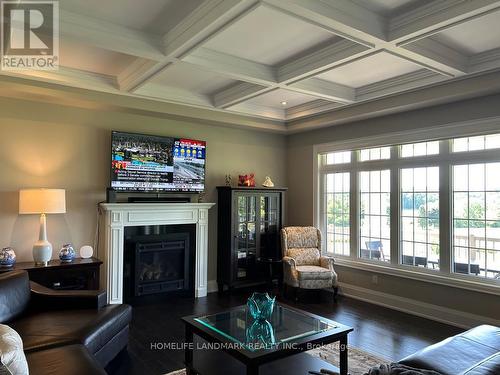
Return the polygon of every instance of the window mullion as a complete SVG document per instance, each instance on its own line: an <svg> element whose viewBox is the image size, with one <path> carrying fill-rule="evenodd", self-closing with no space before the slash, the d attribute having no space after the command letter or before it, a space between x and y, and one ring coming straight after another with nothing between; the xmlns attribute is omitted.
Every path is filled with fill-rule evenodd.
<svg viewBox="0 0 500 375"><path fill-rule="evenodd" d="M448 157L444 157L442 162L440 162L439 169L440 186L439 193L439 205L440 237L440 242L439 251L440 255L439 259L441 272L446 273L450 273L452 268L451 266L452 252L452 208L452 197L451 164L448 160ZM440 141L440 155L447 156L451 153L450 146L451 141L447 140Z"/></svg>
<svg viewBox="0 0 500 375"><path fill-rule="evenodd" d="M350 213L349 211L351 225L350 232L350 257L354 259L359 258L360 230L359 214L360 200L360 193L359 178L357 168L353 168L350 174ZM359 154L358 152L353 152L352 159L355 166L357 165Z"/></svg>
<svg viewBox="0 0 500 375"><path fill-rule="evenodd" d="M400 200L399 196L400 184L400 175L399 171L400 169L397 164L390 167L390 184L391 188L390 195L390 227L391 243L390 241L391 264L395 265L399 264L400 260L399 248L400 246ZM399 160L399 147L394 145L391 149L391 160Z"/></svg>

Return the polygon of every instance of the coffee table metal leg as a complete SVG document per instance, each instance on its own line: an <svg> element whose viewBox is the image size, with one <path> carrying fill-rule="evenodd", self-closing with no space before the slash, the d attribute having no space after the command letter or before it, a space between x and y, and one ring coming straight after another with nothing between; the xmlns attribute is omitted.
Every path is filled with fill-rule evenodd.
<svg viewBox="0 0 500 375"><path fill-rule="evenodd" d="M348 375L348 351L347 334L340 339L340 375Z"/></svg>
<svg viewBox="0 0 500 375"><path fill-rule="evenodd" d="M258 367L259 366L251 365L247 365L247 370L246 375L258 375L259 372Z"/></svg>
<svg viewBox="0 0 500 375"><path fill-rule="evenodd" d="M193 333L189 325L186 325L185 330L185 358L186 374L189 375L195 375L195 373L193 369L193 341L194 343Z"/></svg>

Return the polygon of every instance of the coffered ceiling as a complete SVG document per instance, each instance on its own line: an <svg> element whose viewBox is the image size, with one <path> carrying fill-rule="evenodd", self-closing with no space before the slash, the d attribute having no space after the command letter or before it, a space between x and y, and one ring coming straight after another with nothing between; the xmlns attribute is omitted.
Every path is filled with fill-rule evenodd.
<svg viewBox="0 0 500 375"><path fill-rule="evenodd" d="M500 68L500 1L484 0L160 0L61 0L60 5L60 70L51 72L4 72L0 74L51 82L59 84L183 105L270 121L286 129L321 113L333 113L362 103L380 101L381 110L388 102L381 99L432 86L449 84L468 76L475 77Z"/></svg>

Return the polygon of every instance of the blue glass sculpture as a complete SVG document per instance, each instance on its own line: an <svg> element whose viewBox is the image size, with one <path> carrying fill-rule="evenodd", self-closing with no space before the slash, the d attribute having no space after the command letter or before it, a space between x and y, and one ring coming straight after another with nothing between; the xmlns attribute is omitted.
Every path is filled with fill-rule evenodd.
<svg viewBox="0 0 500 375"><path fill-rule="evenodd" d="M266 320L254 320L252 324L246 331L246 344L251 346L255 349L269 348L276 343L274 332L274 328L270 322Z"/></svg>
<svg viewBox="0 0 500 375"><path fill-rule="evenodd" d="M274 307L276 297L272 298L266 293L260 293L254 292L247 302L247 306L250 313L254 320L270 320Z"/></svg>

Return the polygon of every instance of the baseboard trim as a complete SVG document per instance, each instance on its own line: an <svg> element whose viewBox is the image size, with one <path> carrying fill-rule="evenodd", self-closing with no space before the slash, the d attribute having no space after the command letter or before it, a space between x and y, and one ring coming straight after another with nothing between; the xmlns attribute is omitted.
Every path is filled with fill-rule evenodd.
<svg viewBox="0 0 500 375"><path fill-rule="evenodd" d="M218 285L216 280L209 280L207 284L207 293L213 293L218 291Z"/></svg>
<svg viewBox="0 0 500 375"><path fill-rule="evenodd" d="M482 324L490 324L500 326L500 320L495 319L444 307L390 294L372 290L341 282L339 293L345 296L373 304L414 315L466 329Z"/></svg>

